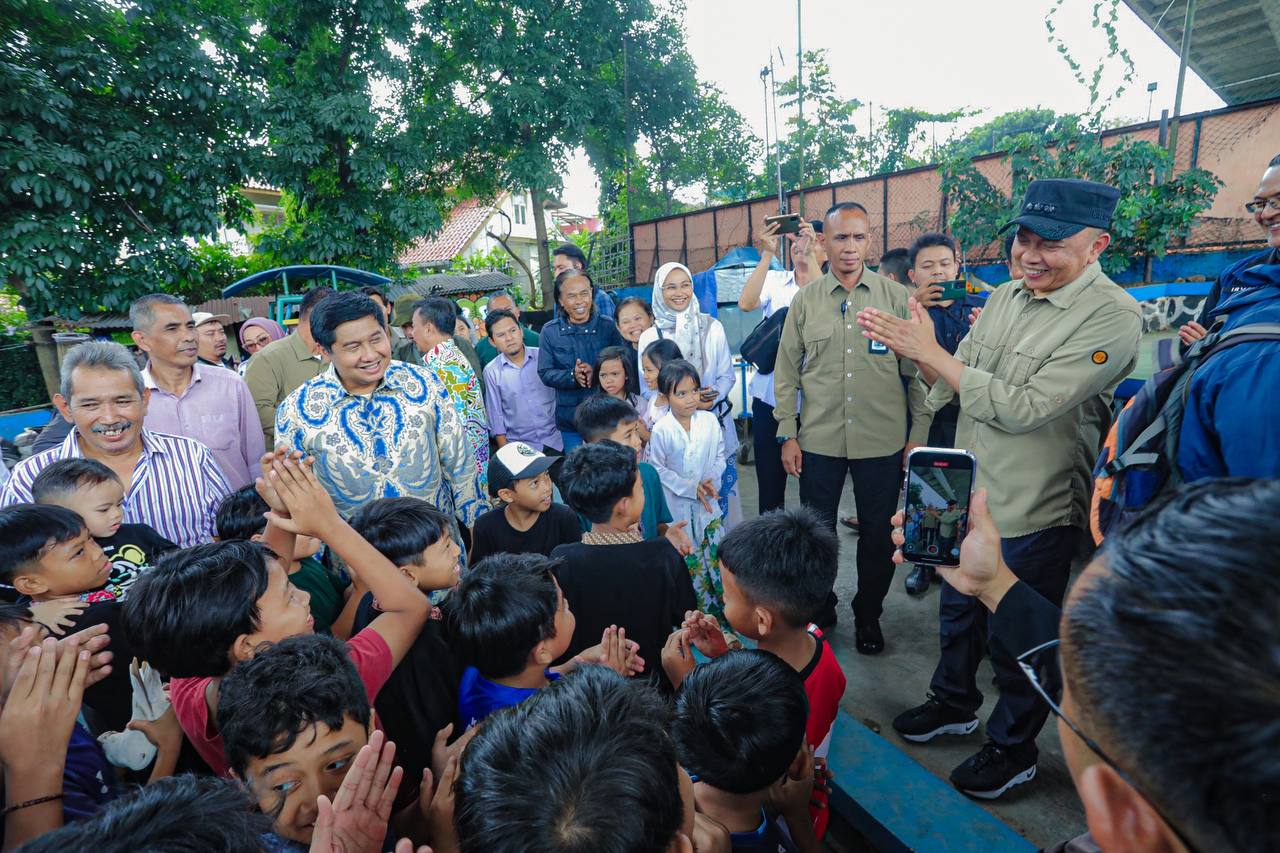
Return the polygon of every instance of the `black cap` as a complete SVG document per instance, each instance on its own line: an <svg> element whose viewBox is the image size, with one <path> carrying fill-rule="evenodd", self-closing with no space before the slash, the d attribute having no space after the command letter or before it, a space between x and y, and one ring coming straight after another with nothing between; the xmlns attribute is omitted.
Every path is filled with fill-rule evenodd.
<svg viewBox="0 0 1280 853"><path fill-rule="evenodd" d="M1114 211L1121 192L1116 188L1096 182L1072 179L1046 179L1033 181L1028 187L1018 216L1000 228L1000 233L1016 226L1025 227L1046 239L1057 240L1072 236L1087 227L1109 229Z"/></svg>
<svg viewBox="0 0 1280 853"><path fill-rule="evenodd" d="M583 271L587 269L588 262L586 256L580 247L570 242L566 242L557 247L552 254L555 255L564 255L578 261L582 266Z"/></svg>

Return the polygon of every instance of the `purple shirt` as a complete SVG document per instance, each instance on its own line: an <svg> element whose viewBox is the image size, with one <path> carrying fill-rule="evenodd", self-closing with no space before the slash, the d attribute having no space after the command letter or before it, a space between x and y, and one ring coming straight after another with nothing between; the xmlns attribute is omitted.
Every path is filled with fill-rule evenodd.
<svg viewBox="0 0 1280 853"><path fill-rule="evenodd" d="M518 367L500 352L484 369L485 401L490 433L494 435L504 435L508 441L522 441L536 448L550 447L556 450L563 450L563 441L555 422L555 391L544 384L538 376L537 368L539 351L537 347L526 347L524 364Z"/></svg>
<svg viewBox="0 0 1280 853"><path fill-rule="evenodd" d="M237 490L253 483L265 445L263 432L252 395L243 379L233 370L196 363L193 367L192 378L182 395L177 397L156 384L148 367L142 371L146 387L151 390L144 426L152 431L184 436L199 441L209 449L232 489Z"/></svg>
<svg viewBox="0 0 1280 853"><path fill-rule="evenodd" d="M124 522L150 525L165 538L183 548L211 541L215 532L215 515L218 504L230 491L225 478L207 448L193 439L153 432L144 428L141 434L142 452L135 466L124 504ZM32 501L31 484L45 466L55 461L83 456L78 443L78 430L74 429L61 444L22 461L16 467L0 495L0 506Z"/></svg>

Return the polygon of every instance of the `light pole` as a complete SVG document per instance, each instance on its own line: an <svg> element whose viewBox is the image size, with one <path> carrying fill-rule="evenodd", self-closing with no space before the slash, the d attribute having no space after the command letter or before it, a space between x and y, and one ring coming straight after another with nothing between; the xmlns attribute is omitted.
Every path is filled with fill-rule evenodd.
<svg viewBox="0 0 1280 853"><path fill-rule="evenodd" d="M1149 95L1149 99L1147 121L1151 120L1152 105L1154 93L1157 91L1158 86L1158 82L1153 81L1153 82L1148 83L1147 88Z"/></svg>

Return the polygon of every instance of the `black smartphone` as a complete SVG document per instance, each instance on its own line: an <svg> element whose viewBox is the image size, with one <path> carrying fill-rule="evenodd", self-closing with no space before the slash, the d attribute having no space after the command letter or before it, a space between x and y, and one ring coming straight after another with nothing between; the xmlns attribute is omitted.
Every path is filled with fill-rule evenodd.
<svg viewBox="0 0 1280 853"><path fill-rule="evenodd" d="M779 223L778 234L799 233L801 219L798 213L783 214L764 217L766 225L771 224L775 222Z"/></svg>
<svg viewBox="0 0 1280 853"><path fill-rule="evenodd" d="M903 524L905 541L902 551L907 562L929 565L958 566L961 544L968 530L969 508L974 487L976 460L972 453L964 450L923 447L913 450L908 456Z"/></svg>
<svg viewBox="0 0 1280 853"><path fill-rule="evenodd" d="M941 282L937 285L943 288L942 292L938 298L942 301L963 299L967 293L967 286L964 279Z"/></svg>

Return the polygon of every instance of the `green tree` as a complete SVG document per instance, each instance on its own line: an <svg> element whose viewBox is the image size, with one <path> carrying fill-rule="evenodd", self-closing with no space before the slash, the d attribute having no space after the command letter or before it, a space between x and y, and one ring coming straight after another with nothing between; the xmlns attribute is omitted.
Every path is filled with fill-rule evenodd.
<svg viewBox="0 0 1280 853"><path fill-rule="evenodd" d="M234 189L254 174L262 122L247 66L249 27L239 4L225 0L76 0L0 0L0 223L0 274L18 293L31 316L56 314L74 317L91 310L124 310L135 297L173 284L194 267L191 238L211 237L222 227L239 225L252 210L248 200Z"/></svg>
<svg viewBox="0 0 1280 853"><path fill-rule="evenodd" d="M1019 136L1028 133L1043 137L1049 135L1056 127L1060 117L1052 109L1036 108L1007 112L997 116L973 129L960 138L944 146L945 156L958 156L973 157L1004 150Z"/></svg>
<svg viewBox="0 0 1280 853"><path fill-rule="evenodd" d="M789 131L782 142L782 178L785 186L795 187L826 183L853 177L857 167L853 153L858 149L860 136L855 120L856 112L863 104L856 99L843 99L836 91L825 49L804 52L803 98L807 113L802 122L798 115L791 115L786 122ZM793 76L778 85L777 94L782 100L782 108L789 112L797 108L801 89L797 76ZM773 177L773 168L766 162L766 179ZM803 175L801 171L801 152L803 148Z"/></svg>

